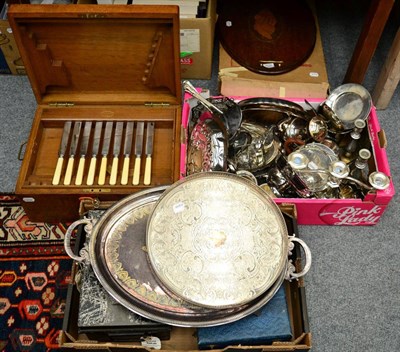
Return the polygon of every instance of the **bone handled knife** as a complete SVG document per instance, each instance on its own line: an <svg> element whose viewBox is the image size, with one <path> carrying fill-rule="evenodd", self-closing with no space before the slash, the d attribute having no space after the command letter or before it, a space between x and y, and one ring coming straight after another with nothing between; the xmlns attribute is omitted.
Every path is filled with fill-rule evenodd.
<svg viewBox="0 0 400 352"><path fill-rule="evenodd" d="M108 155L110 147L111 138L113 126L113 122L107 122L106 124L103 141L102 152L102 156L99 174L98 183L100 185L104 185L105 183L106 174L107 168Z"/></svg>
<svg viewBox="0 0 400 352"><path fill-rule="evenodd" d="M152 157L153 150L154 132L154 122L148 122L147 124L146 141L146 160L145 164L144 183L146 185L150 185L151 181L151 177Z"/></svg>
<svg viewBox="0 0 400 352"><path fill-rule="evenodd" d="M82 183L86 157L92 126L92 121L89 121L85 122L84 127L81 145L80 152L80 157L79 161L78 168L75 180L75 185L81 185Z"/></svg>
<svg viewBox="0 0 400 352"><path fill-rule="evenodd" d="M98 152L99 154L99 147L100 143L103 124L103 122L96 122L95 127L92 146L92 154L89 167L87 181L87 185L93 185L94 181L96 167Z"/></svg>
<svg viewBox="0 0 400 352"><path fill-rule="evenodd" d="M123 122L117 122L114 134L113 156L113 160L112 165L110 179L110 185L115 185L117 180L118 167L120 151L121 151L122 134L123 130Z"/></svg>
<svg viewBox="0 0 400 352"><path fill-rule="evenodd" d="M72 121L66 121L64 125L62 137L61 142L59 149L59 156L57 162L55 171L53 176L52 183L54 185L58 185L60 181L61 173L64 160L64 158L70 134L72 125Z"/></svg>
<svg viewBox="0 0 400 352"><path fill-rule="evenodd" d="M145 122L138 122L137 125L135 140L135 151L134 149L135 155L134 173L133 176L133 185L138 185L139 183L140 177L141 161L141 157L143 145L144 123Z"/></svg>
<svg viewBox="0 0 400 352"><path fill-rule="evenodd" d="M71 143L70 147L69 156L67 167L64 179L64 185L70 185L71 181L74 164L75 157L78 144L80 135L82 122L78 121L73 124L74 125Z"/></svg>
<svg viewBox="0 0 400 352"><path fill-rule="evenodd" d="M134 122L130 121L132 122L127 122L125 133L125 137L123 149L124 158L121 179L121 184L123 185L127 185L128 183L129 168L130 162L130 158L132 146L133 132L134 126Z"/></svg>

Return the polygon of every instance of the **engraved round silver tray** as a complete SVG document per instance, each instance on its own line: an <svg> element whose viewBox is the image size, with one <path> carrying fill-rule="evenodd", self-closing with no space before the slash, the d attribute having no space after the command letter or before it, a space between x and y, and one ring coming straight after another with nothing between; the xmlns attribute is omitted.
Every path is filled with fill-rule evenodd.
<svg viewBox="0 0 400 352"><path fill-rule="evenodd" d="M285 268L268 290L253 301L235 308L223 309L210 309L194 305L178 297L164 289L155 275L148 259L145 245L147 221L160 196L168 187L163 186L136 193L123 199L110 208L98 219L80 219L69 226L65 235L65 250L71 258L85 265L91 265L96 276L103 287L116 301L135 313L152 320L177 326L192 327L203 327L220 325L238 320L258 310L272 298L282 283L288 272L293 272L293 266L288 262ZM84 223L89 245L81 250L79 255L75 255L71 249L70 244L71 238L77 226Z"/></svg>
<svg viewBox="0 0 400 352"><path fill-rule="evenodd" d="M287 228L281 211L268 194L248 179L232 174L221 172L207 172L190 176L176 183L162 194L149 217L146 238L146 244L150 261L157 276L165 287L179 297L196 305L208 308L221 309L236 307L249 303L265 293L274 285L285 269L288 260L289 242Z"/></svg>
<svg viewBox="0 0 400 352"><path fill-rule="evenodd" d="M322 104L322 110L325 116L329 118L333 124L337 129L346 131L355 127L354 125L355 121L359 119L366 120L370 112L372 105L372 99L367 89L360 84L352 83L348 83L340 86L333 90L326 100Z"/></svg>

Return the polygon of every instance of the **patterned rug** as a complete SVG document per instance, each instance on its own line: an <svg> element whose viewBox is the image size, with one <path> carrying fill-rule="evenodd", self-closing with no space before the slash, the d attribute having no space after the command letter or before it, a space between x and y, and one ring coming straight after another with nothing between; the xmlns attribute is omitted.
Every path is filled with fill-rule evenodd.
<svg viewBox="0 0 400 352"><path fill-rule="evenodd" d="M70 280L72 261L65 253L63 245L64 234L68 225L62 224L51 225L44 223L38 223L30 221L16 199L11 196L0 196L0 342L0 352L26 351L39 352L61 351L58 345L58 339L62 325L68 284Z"/></svg>
<svg viewBox="0 0 400 352"><path fill-rule="evenodd" d="M68 224L51 224L36 222L31 222L25 213L18 201L12 196L4 196L0 196L0 244L5 243L9 244L15 242L42 241L63 241L65 232Z"/></svg>

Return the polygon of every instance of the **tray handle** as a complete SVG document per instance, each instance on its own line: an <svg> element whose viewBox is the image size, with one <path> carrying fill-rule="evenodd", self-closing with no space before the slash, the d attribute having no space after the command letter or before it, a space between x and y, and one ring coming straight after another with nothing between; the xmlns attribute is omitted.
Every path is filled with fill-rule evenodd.
<svg viewBox="0 0 400 352"><path fill-rule="evenodd" d="M298 280L300 278L307 274L307 273L310 269L312 261L312 257L311 252L308 246L302 239L298 238L293 235L294 236L289 236L289 253L290 255L290 251L294 248L294 243L292 242L297 242L303 248L305 256L305 263L303 268L299 273L295 273L296 269L291 260L289 260L285 279L289 281L291 281L294 279Z"/></svg>
<svg viewBox="0 0 400 352"><path fill-rule="evenodd" d="M85 261L89 262L88 254L79 256L75 255L72 249L71 248L71 238L75 228L82 224L86 224L85 227L85 232L90 233L92 229L93 225L91 220L89 219L84 218L76 221L71 224L67 229L64 240L64 247L67 254L70 257L74 260L80 263L87 262Z"/></svg>

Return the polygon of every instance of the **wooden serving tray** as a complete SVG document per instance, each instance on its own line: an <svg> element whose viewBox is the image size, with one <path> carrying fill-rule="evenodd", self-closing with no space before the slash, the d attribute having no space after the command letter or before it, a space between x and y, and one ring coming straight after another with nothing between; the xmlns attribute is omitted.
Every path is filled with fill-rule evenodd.
<svg viewBox="0 0 400 352"><path fill-rule="evenodd" d="M16 192L30 220L47 222L72 221L79 217L78 210L80 199L88 197L102 201L117 200L134 192L150 187L172 183L179 179L179 160L181 132L181 94L179 52L179 15L177 6L156 6L40 5L11 5L9 12L9 20L25 65L38 105L16 187ZM127 122L133 122L134 126L127 185L121 183L124 158L122 147L117 160L116 182L110 182L110 174L114 157L113 150L116 122L123 122L121 148L124 144ZM70 182L64 184L72 139L71 134L66 147L58 184L54 184L53 180L60 153L64 125L69 120L73 125L81 121L82 127L78 140ZM150 184L144 185L143 175L145 170L147 122L154 122L154 140L151 158L152 171ZM135 136L139 120L145 124L141 157L139 185L132 184L135 165ZM86 183L94 142L94 123L103 121L102 135L92 184ZM91 121L92 125L85 162L82 184L75 185L85 123ZM105 182L99 182L99 178L106 121L114 124L107 158Z"/></svg>

